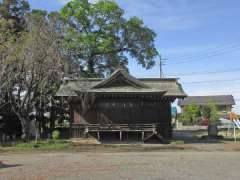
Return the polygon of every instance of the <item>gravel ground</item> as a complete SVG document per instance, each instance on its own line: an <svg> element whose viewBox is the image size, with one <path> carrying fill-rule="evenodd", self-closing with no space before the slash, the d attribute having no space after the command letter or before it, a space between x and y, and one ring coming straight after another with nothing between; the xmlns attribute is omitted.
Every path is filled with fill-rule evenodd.
<svg viewBox="0 0 240 180"><path fill-rule="evenodd" d="M7 180L39 180L48 179L89 180L95 179L106 180L118 179L159 180L199 180L224 180L228 179L235 180L239 180L240 172L240 152L229 151L225 152L205 152L178 151L174 152L111 152L107 153L103 152L66 152L40 153L4 154L0 155L0 160L4 164L0 170L0 179Z"/></svg>

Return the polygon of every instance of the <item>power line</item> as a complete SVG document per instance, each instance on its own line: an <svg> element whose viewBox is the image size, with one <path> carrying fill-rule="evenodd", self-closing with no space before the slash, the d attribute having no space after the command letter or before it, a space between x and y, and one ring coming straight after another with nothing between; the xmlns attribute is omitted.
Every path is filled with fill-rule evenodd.
<svg viewBox="0 0 240 180"><path fill-rule="evenodd" d="M200 59L192 58L192 59L181 61L168 63L168 64L175 65L186 63L193 62L197 62L199 61L210 60L208 59L207 58L219 56L221 55L230 53L236 51L240 50L240 46L238 47L237 47L233 49L226 51L226 50L221 52L207 55L202 55L201 57L197 57L202 59Z"/></svg>
<svg viewBox="0 0 240 180"><path fill-rule="evenodd" d="M217 51L224 49L232 48L239 45L239 41L233 41L232 43L232 41L228 44L215 46L215 48L206 49L198 52L197 51L196 55L187 54L179 56L174 56L172 57L170 56L171 59L180 59L185 58L183 59L190 58L203 54Z"/></svg>
<svg viewBox="0 0 240 180"><path fill-rule="evenodd" d="M170 76L192 76L203 75L216 74L220 74L234 72L240 72L240 68L235 68L233 69L220 70L214 71L206 71L194 72L184 73L168 74Z"/></svg>
<svg viewBox="0 0 240 180"><path fill-rule="evenodd" d="M202 81L188 82L181 82L184 84L197 84L212 83L225 82L229 82L240 81L240 78L236 78L238 79L234 79L222 80L216 80Z"/></svg>
<svg viewBox="0 0 240 180"><path fill-rule="evenodd" d="M230 94L234 96L238 96L233 94L240 93L240 91L215 91L215 93L214 91L215 95L221 95L226 94ZM208 93L210 94L213 92Z"/></svg>
<svg viewBox="0 0 240 180"><path fill-rule="evenodd" d="M215 91L216 95L227 94L233 94L240 93L240 91ZM237 95L232 95L235 96Z"/></svg>

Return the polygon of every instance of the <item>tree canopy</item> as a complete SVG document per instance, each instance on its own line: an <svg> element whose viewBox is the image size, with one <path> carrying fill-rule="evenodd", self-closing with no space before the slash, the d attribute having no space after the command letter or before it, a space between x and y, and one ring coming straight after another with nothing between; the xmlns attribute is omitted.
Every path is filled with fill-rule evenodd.
<svg viewBox="0 0 240 180"><path fill-rule="evenodd" d="M65 46L72 60L78 65L81 75L91 77L103 76L107 73L111 73L120 65L127 68L129 57L134 58L139 64L148 69L152 67L155 63L154 59L157 54L157 51L154 45L154 39L156 35L152 30L145 26L142 20L136 17L128 19L124 18L124 10L119 7L115 2L108 0L101 0L91 4L88 0L73 0L64 6L61 10L61 15L68 24L68 26L64 35L65 41Z"/></svg>
<svg viewBox="0 0 240 180"><path fill-rule="evenodd" d="M7 27L10 29L14 29L14 33L16 34L20 32L24 29L25 22L25 18L24 17L26 14L30 9L29 3L25 0L2 0L2 3L0 0L0 18L3 19L7 20L9 24L11 24L12 25Z"/></svg>

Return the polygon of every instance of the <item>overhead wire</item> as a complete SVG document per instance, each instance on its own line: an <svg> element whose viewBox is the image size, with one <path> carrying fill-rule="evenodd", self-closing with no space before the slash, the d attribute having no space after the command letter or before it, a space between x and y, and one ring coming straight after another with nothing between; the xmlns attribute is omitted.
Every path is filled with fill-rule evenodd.
<svg viewBox="0 0 240 180"><path fill-rule="evenodd" d="M215 80L201 81L197 81L187 82L183 82L181 83L188 84L196 84L211 83L225 82L229 82L240 81L240 78L236 78L238 79L233 79L223 80L225 79L219 80Z"/></svg>
<svg viewBox="0 0 240 180"><path fill-rule="evenodd" d="M233 68L231 69L220 70L212 71L205 71L193 72L183 73L167 74L169 76L195 76L202 75L217 74L221 74L235 72L240 72L240 68Z"/></svg>
<svg viewBox="0 0 240 180"><path fill-rule="evenodd" d="M224 49L226 49L234 47L239 45L239 40L237 41L230 41L230 43L228 43L216 46L213 48L201 50L201 51L196 53L195 55L189 54L187 54L179 56L171 56L168 58L175 59L180 59L185 58L183 59L190 58L191 58L199 55L208 53L218 51Z"/></svg>
<svg viewBox="0 0 240 180"><path fill-rule="evenodd" d="M187 59L182 61L170 62L166 64L168 65L175 65L187 63L194 62L204 61L209 60L208 58L214 57L230 53L238 51L240 51L240 46L234 48L233 49L225 50L217 52L210 54L204 54L200 56L193 58Z"/></svg>

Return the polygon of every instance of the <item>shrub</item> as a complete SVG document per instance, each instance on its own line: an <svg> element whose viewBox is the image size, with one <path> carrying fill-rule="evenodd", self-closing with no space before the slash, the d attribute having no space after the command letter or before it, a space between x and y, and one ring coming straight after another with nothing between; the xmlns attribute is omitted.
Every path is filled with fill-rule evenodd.
<svg viewBox="0 0 240 180"><path fill-rule="evenodd" d="M208 105L203 107L202 110L202 114L203 118L211 120L210 121L210 123L214 123L218 122L219 118L218 111L216 105L213 103L209 103Z"/></svg>
<svg viewBox="0 0 240 180"><path fill-rule="evenodd" d="M185 106L182 113L181 114L178 118L179 121L186 125L186 124L188 125L197 124L199 121L201 115L200 108L198 105L192 104L191 105Z"/></svg>
<svg viewBox="0 0 240 180"><path fill-rule="evenodd" d="M60 132L57 130L56 130L52 132L52 137L55 141L56 140L60 138Z"/></svg>

